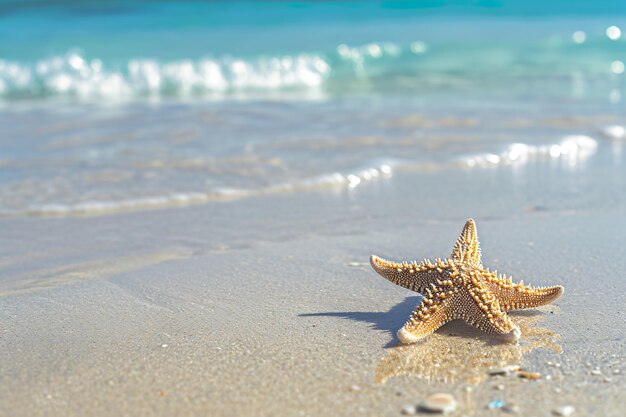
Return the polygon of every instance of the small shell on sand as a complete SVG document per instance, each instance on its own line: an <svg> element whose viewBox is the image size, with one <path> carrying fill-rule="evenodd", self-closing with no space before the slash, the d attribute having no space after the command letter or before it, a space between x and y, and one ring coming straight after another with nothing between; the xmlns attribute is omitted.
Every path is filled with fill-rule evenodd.
<svg viewBox="0 0 626 417"><path fill-rule="evenodd" d="M448 413L453 411L457 408L457 403L453 396L449 394L445 393L438 393L430 396L423 401L418 405L419 410L434 413Z"/></svg>
<svg viewBox="0 0 626 417"><path fill-rule="evenodd" d="M402 409L401 413L404 415L415 415L417 410L416 411L416 406L408 404L410 405L405 405Z"/></svg>
<svg viewBox="0 0 626 417"><path fill-rule="evenodd" d="M520 367L519 365L508 365L506 366L494 368L489 369L488 374L491 375L508 375L514 372L515 372L519 371Z"/></svg>
<svg viewBox="0 0 626 417"><path fill-rule="evenodd" d="M565 405L567 406L561 406L553 410L552 412L555 416L564 417L568 417L574 414L575 410L574 406L569 405Z"/></svg>

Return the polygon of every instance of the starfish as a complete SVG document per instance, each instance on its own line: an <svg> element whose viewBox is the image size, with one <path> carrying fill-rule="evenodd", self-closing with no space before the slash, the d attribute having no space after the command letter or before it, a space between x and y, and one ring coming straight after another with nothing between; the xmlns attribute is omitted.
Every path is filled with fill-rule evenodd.
<svg viewBox="0 0 626 417"><path fill-rule="evenodd" d="M532 308L550 303L560 297L565 289L561 286L535 288L522 282L513 283L511 279L483 267L476 226L473 219L468 219L454 247L451 257L445 260L437 259L434 263L427 259L418 264L416 261L397 263L372 255L370 261L374 269L382 276L393 283L408 289L421 293L424 297L404 326L396 333L400 342L407 344L414 343L435 331L444 324L455 319L461 319L489 334L501 337L508 341L517 341L522 333L505 313L512 310Z"/></svg>

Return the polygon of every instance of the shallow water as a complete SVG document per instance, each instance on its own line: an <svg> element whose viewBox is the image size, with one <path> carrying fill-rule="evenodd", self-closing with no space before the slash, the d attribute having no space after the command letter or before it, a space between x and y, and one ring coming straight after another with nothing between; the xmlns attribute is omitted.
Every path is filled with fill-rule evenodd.
<svg viewBox="0 0 626 417"><path fill-rule="evenodd" d="M559 169L560 176L576 176L589 164L599 164L611 173L602 187L619 188L625 120L622 97L626 44L615 24L625 7L612 3L519 4L507 1L498 7L469 7L453 2L430 4L277 3L273 2L222 3L116 2L82 4L45 2L1 5L0 13L0 71L0 216L48 216L91 215L228 201L256 196L321 189L336 193L392 179L398 171L471 170L531 164Z"/></svg>
<svg viewBox="0 0 626 417"><path fill-rule="evenodd" d="M405 97L372 99L360 98L331 99L320 102L171 102L154 105L139 103L110 107L66 105L59 109L48 106L7 109L0 113L0 123L6 127L1 138L0 212L5 215L87 215L224 201L270 194L326 189L336 192L393 180L394 173L404 171L430 172L441 170L468 171L506 167L520 173L519 166L533 164L556 170L562 175L571 176L584 171L586 165L601 164L604 170L613 169L604 186L619 189L625 122L620 105L592 107L589 103L563 102L551 109L551 103L521 102L477 102L477 98L468 97L461 102L439 99L430 101Z"/></svg>

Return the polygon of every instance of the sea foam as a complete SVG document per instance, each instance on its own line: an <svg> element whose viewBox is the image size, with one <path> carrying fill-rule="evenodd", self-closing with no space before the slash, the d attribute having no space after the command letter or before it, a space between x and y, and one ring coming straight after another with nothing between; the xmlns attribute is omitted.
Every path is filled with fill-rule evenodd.
<svg viewBox="0 0 626 417"><path fill-rule="evenodd" d="M258 196L333 188L338 189L352 189L372 181L391 178L393 171L393 161L386 161L382 163L376 162L372 166L358 168L342 173L338 172L273 184L263 187L246 189L240 188L218 188L207 191L177 192L162 195L114 200L86 201L74 203L59 203L32 205L26 210L26 214L32 216L56 217L71 216L89 216L100 215L109 213L194 205L215 202L236 200ZM16 212L5 212L5 215L20 215Z"/></svg>
<svg viewBox="0 0 626 417"><path fill-rule="evenodd" d="M329 75L330 65L319 55L305 54L290 56L262 57L251 61L237 58L186 60L163 62L147 59L134 59L119 67L107 66L99 59L87 59L78 52L42 60L32 65L0 60L0 98L35 98L49 96L66 96L84 99L95 98L120 99L141 96L162 96L173 95L180 96L211 93L215 94L242 91L293 89L310 89L319 87Z"/></svg>
<svg viewBox="0 0 626 417"><path fill-rule="evenodd" d="M597 146L597 141L589 136L583 135L571 135L563 138L559 143L539 145L532 145L521 143L514 143L510 145L503 151L499 153L486 153L464 157L460 159L461 165L473 168L482 168L503 165L513 165L539 159L565 159L572 163L575 163L595 153Z"/></svg>

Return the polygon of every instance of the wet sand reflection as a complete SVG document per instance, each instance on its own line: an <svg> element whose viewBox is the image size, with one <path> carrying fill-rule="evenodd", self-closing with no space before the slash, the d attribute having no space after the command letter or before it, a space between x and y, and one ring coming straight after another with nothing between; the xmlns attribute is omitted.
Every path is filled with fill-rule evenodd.
<svg viewBox="0 0 626 417"><path fill-rule="evenodd" d="M512 320L519 325L522 332L522 339L519 344L501 343L487 338L474 329L460 321L451 322L420 343L392 348L381 361L376 370L375 379L377 383L385 383L389 378L402 375L413 375L434 382L462 382L469 385L477 385L487 379L489 369L508 365L519 365L526 354L537 348L545 348L561 354L563 349L557 342L560 336L549 329L537 326L545 318L540 311L527 311L510 314ZM548 311L544 307L541 311Z"/></svg>

